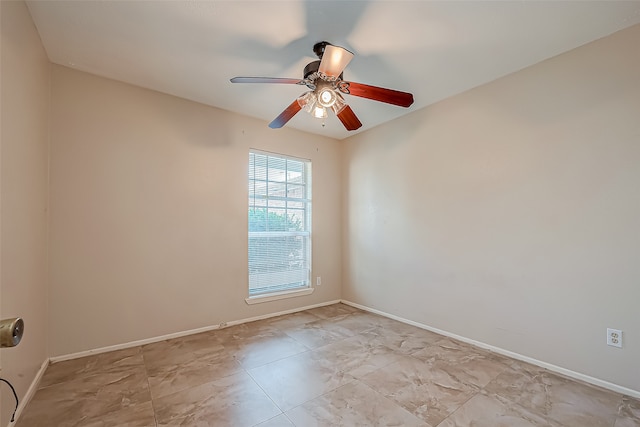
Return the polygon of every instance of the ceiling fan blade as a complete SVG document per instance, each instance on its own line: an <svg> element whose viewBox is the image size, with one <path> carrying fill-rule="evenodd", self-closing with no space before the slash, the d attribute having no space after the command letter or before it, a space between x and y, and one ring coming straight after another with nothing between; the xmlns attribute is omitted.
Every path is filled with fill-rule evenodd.
<svg viewBox="0 0 640 427"><path fill-rule="evenodd" d="M269 124L269 127L273 129L281 128L282 127L301 110L301 106L297 98L277 117Z"/></svg>
<svg viewBox="0 0 640 427"><path fill-rule="evenodd" d="M282 78L260 77L235 77L229 80L233 83L266 83L289 84L305 84L303 80L299 79L287 78Z"/></svg>
<svg viewBox="0 0 640 427"><path fill-rule="evenodd" d="M318 71L323 74L330 77L339 77L347 65L355 55L348 50L341 47L327 44L325 47L319 67Z"/></svg>
<svg viewBox="0 0 640 427"><path fill-rule="evenodd" d="M350 106L346 105L343 109L336 114L337 116L348 131L352 131L357 129L361 127L362 125L358 118L350 107Z"/></svg>
<svg viewBox="0 0 640 427"><path fill-rule="evenodd" d="M351 82L342 82L339 86L339 90L344 93L377 101L391 104L407 108L414 103L413 95L410 93L363 84Z"/></svg>

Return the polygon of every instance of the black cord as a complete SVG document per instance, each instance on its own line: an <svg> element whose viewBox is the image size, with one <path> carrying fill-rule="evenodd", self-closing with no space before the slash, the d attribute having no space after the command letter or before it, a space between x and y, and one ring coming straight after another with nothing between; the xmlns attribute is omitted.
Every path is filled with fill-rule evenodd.
<svg viewBox="0 0 640 427"><path fill-rule="evenodd" d="M18 397L16 392L12 384L8 381L2 378L0 378L0 381L2 381L8 384L12 391L16 401L16 406L12 415L11 422L14 422L16 411L17 413L18 405Z"/></svg>

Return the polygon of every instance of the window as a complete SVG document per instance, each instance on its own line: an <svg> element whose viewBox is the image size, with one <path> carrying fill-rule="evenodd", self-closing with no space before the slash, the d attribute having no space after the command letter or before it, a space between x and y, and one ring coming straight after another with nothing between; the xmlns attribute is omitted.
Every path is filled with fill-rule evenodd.
<svg viewBox="0 0 640 427"><path fill-rule="evenodd" d="M249 155L248 237L249 297L310 287L311 253L311 163L310 161L251 150Z"/></svg>

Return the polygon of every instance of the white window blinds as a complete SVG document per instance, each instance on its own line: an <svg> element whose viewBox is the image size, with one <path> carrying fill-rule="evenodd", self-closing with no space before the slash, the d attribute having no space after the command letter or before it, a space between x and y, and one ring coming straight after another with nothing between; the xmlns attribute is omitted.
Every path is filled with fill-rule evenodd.
<svg viewBox="0 0 640 427"><path fill-rule="evenodd" d="M254 295L306 287L310 286L311 252L311 162L304 160L251 150L249 157L248 243L249 294Z"/></svg>

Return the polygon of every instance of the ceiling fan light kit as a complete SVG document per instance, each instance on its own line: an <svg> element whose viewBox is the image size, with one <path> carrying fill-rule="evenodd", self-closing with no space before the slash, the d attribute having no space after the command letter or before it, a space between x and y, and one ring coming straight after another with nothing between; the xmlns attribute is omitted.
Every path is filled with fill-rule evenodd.
<svg viewBox="0 0 640 427"><path fill-rule="evenodd" d="M349 132L360 128L362 124L340 93L347 94L408 108L413 102L413 95L409 93L347 81L343 81L343 72L345 68L353 58L354 54L346 49L324 41L315 44L313 49L319 59L304 66L303 79L256 77L235 77L231 79L231 83L270 83L306 85L311 90L303 94L292 103L275 119L268 126L272 128L281 128L302 109L316 117L323 119L327 117L327 109L331 109Z"/></svg>

